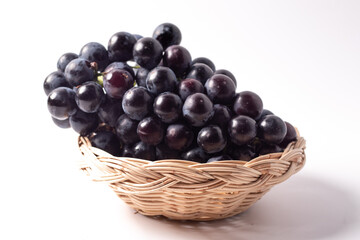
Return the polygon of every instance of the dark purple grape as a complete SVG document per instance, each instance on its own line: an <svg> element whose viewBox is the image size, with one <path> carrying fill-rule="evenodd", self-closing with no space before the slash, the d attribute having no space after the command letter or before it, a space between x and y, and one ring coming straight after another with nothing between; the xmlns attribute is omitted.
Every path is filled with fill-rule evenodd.
<svg viewBox="0 0 360 240"><path fill-rule="evenodd" d="M142 38L144 37L138 34L133 34L133 35L136 39L137 41Z"/></svg>
<svg viewBox="0 0 360 240"><path fill-rule="evenodd" d="M132 158L134 157L133 148L131 145L123 145L123 146L121 154L122 157L127 157Z"/></svg>
<svg viewBox="0 0 360 240"><path fill-rule="evenodd" d="M214 75L213 71L210 67L205 64L201 63L197 63L193 65L192 65L190 69L188 75L187 73L187 78L195 79L200 81L203 84L205 84L208 79Z"/></svg>
<svg viewBox="0 0 360 240"><path fill-rule="evenodd" d="M156 151L154 146L152 146L140 141L133 146L133 154L135 158L149 160L154 161L156 158Z"/></svg>
<svg viewBox="0 0 360 240"><path fill-rule="evenodd" d="M261 155L266 155L266 154L282 152L283 150L277 145L263 143L259 150L258 154Z"/></svg>
<svg viewBox="0 0 360 240"><path fill-rule="evenodd" d="M169 125L166 132L165 141L168 147L174 150L183 151L189 147L193 141L194 137L194 134L190 128L183 124L171 124L173 125Z"/></svg>
<svg viewBox="0 0 360 240"><path fill-rule="evenodd" d="M235 95L236 87L232 80L228 77L224 75L220 74L215 74L217 75L214 75L206 81L205 85L205 89L208 96L213 102L214 103L218 103L227 105L231 103L232 102Z"/></svg>
<svg viewBox="0 0 360 240"><path fill-rule="evenodd" d="M199 146L200 147L207 153L216 153L221 151L225 148L227 141L222 131L219 126L213 125L209 125L209 126L202 128L198 134L197 138L197 142Z"/></svg>
<svg viewBox="0 0 360 240"><path fill-rule="evenodd" d="M95 147L103 150L114 156L121 156L121 145L116 135L113 133L109 131L98 131L91 135L89 139L93 147Z"/></svg>
<svg viewBox="0 0 360 240"><path fill-rule="evenodd" d="M262 121L265 117L265 116L270 115L274 115L272 112L266 109L263 109L263 110L260 116L256 119L254 119L258 122Z"/></svg>
<svg viewBox="0 0 360 240"><path fill-rule="evenodd" d="M184 77L187 73L190 68L191 64L191 56L188 50L185 48L181 46L177 45L173 45L173 46L168 47L165 51L163 58L163 62L164 66L171 68L174 72L177 77Z"/></svg>
<svg viewBox="0 0 360 240"><path fill-rule="evenodd" d="M217 70L213 73L216 74L222 74L228 76L234 83L236 87L237 85L237 81L235 77L230 71L224 69L220 69L218 70Z"/></svg>
<svg viewBox="0 0 360 240"><path fill-rule="evenodd" d="M181 116L182 112L182 102L179 96L173 93L168 92L164 92L159 95L155 98L153 106L154 112L161 120L162 122L167 123L172 123L174 122Z"/></svg>
<svg viewBox="0 0 360 240"><path fill-rule="evenodd" d="M258 136L262 139L267 143L272 144L278 144L282 142L286 134L287 130L286 125L282 119L277 116L273 115L267 115L258 125Z"/></svg>
<svg viewBox="0 0 360 240"><path fill-rule="evenodd" d="M79 57L87 60L90 62L96 62L98 67L98 71L103 71L109 63L109 59L108 52L104 46L99 43L95 42L90 42L83 46L80 51Z"/></svg>
<svg viewBox="0 0 360 240"><path fill-rule="evenodd" d="M149 72L150 71L145 68L139 68L136 73L136 75L135 79L138 86L145 87L146 89L146 79L148 75Z"/></svg>
<svg viewBox="0 0 360 240"><path fill-rule="evenodd" d="M55 119L57 118L52 117L53 122L59 127L64 129L69 128L70 128L69 118L68 120L68 118L63 120Z"/></svg>
<svg viewBox="0 0 360 240"><path fill-rule="evenodd" d="M175 90L177 81L176 77L174 73L170 68L166 67L156 67L148 73L146 80L146 85L148 90L152 93L156 95L157 95L164 92L172 92Z"/></svg>
<svg viewBox="0 0 360 240"><path fill-rule="evenodd" d="M245 145L240 146L234 145L230 145L229 148L231 148L227 150L228 154L232 156L232 159L236 160L249 161L254 158L255 158L256 154L254 150L251 146Z"/></svg>
<svg viewBox="0 0 360 240"><path fill-rule="evenodd" d="M66 67L68 64L68 63L77 58L78 58L78 55L74 53L66 53L64 54L58 59L57 66L58 71L64 72Z"/></svg>
<svg viewBox="0 0 360 240"><path fill-rule="evenodd" d="M125 94L122 101L122 106L125 113L132 119L137 120L141 120L152 111L153 102L153 98L152 97L146 89L142 87L134 87L130 89L125 93Z"/></svg>
<svg viewBox="0 0 360 240"><path fill-rule="evenodd" d="M128 65L127 63L123 62L114 62L110 64L105 68L104 73L107 74L105 73L109 72L114 69L121 69L126 71L131 74L133 78L135 78L135 74L133 68Z"/></svg>
<svg viewBox="0 0 360 240"><path fill-rule="evenodd" d="M184 118L193 126L198 127L205 125L206 122L212 117L213 111L213 104L209 98L204 94L200 93L195 93L186 98L182 110Z"/></svg>
<svg viewBox="0 0 360 240"><path fill-rule="evenodd" d="M100 106L98 110L98 115L101 121L114 128L117 120L124 112L122 108L122 101L118 99L114 99L107 96L104 101Z"/></svg>
<svg viewBox="0 0 360 240"><path fill-rule="evenodd" d="M45 92L46 95L49 95L50 92L57 88L62 87L66 87L70 88L70 86L67 81L63 73L59 71L54 71L56 72L53 72L47 76L43 84L43 88Z"/></svg>
<svg viewBox="0 0 360 240"><path fill-rule="evenodd" d="M287 132L286 130L286 134L283 140L279 145L282 148L286 148L289 143L296 140L297 138L297 133L294 127L289 123L285 121Z"/></svg>
<svg viewBox="0 0 360 240"><path fill-rule="evenodd" d="M233 159L229 156L227 155L222 155L214 157L208 159L207 163L220 161L227 160L231 160Z"/></svg>
<svg viewBox="0 0 360 240"><path fill-rule="evenodd" d="M88 81L93 81L95 77L95 75L94 71L91 67L91 66L90 62L84 59L78 58L73 60L66 66L64 75L70 86L78 86Z"/></svg>
<svg viewBox="0 0 360 240"><path fill-rule="evenodd" d="M137 134L140 138L141 141L147 144L151 145L155 145L159 144L162 140L164 135L164 131L163 126L160 120L154 117L147 117L145 118L139 122L137 129Z"/></svg>
<svg viewBox="0 0 360 240"><path fill-rule="evenodd" d="M161 143L156 146L156 158L157 160L168 159L181 159L179 152L169 148L166 144L162 143Z"/></svg>
<svg viewBox="0 0 360 240"><path fill-rule="evenodd" d="M257 134L256 121L249 117L244 115L240 115L232 119L231 120L228 125L228 131L232 142L238 145L248 144L252 140L256 137Z"/></svg>
<svg viewBox="0 0 360 240"><path fill-rule="evenodd" d="M55 118L60 120L64 120L75 113L77 110L77 106L75 100L75 93L72 89L65 87L59 87L52 91L48 96L47 104L50 114Z"/></svg>
<svg viewBox="0 0 360 240"><path fill-rule="evenodd" d="M69 121L72 128L74 130L82 136L88 135L92 132L98 127L99 121L97 114L91 113L86 113L80 110L78 110L74 115L70 116Z"/></svg>
<svg viewBox="0 0 360 240"><path fill-rule="evenodd" d="M198 147L190 150L182 154L182 159L196 162L201 163L206 163L209 157L209 155L203 151L200 147Z"/></svg>
<svg viewBox="0 0 360 240"><path fill-rule="evenodd" d="M122 114L124 115L120 116L115 125L115 127L116 133L122 143L131 145L141 140L137 134L138 121L130 119L126 114Z"/></svg>
<svg viewBox="0 0 360 240"><path fill-rule="evenodd" d="M176 45L180 44L182 37L181 33L178 27L173 24L169 23L163 23L156 28L153 34L153 38L159 41L163 47L165 49L170 46L172 45Z"/></svg>
<svg viewBox="0 0 360 240"><path fill-rule="evenodd" d="M238 93L235 98L235 103L234 101L233 108L234 112L238 115L245 115L250 117L254 119L257 119L261 114L263 110L263 103L261 99L256 93L249 91L245 91Z"/></svg>
<svg viewBox="0 0 360 240"><path fill-rule="evenodd" d="M161 59L162 59L163 49L161 45L156 39L148 37L144 37L146 38L142 38L136 42L133 49L133 53L134 61L142 67L150 70L157 66Z"/></svg>
<svg viewBox="0 0 360 240"><path fill-rule="evenodd" d="M104 100L105 96L103 89L100 85L95 82L87 82L82 85L79 86L76 90L76 95L75 99L78 106L82 111L89 113L93 113L97 112L101 104Z"/></svg>
<svg viewBox="0 0 360 240"><path fill-rule="evenodd" d="M204 93L204 87L202 83L200 81L193 79L187 78L189 79L184 79L184 80L180 82L179 87L179 91L178 89L179 95L183 101L185 101L187 97L195 93Z"/></svg>
<svg viewBox="0 0 360 240"><path fill-rule="evenodd" d="M106 92L110 97L119 99L122 98L126 91L132 87L133 87L134 81L134 80L130 73L122 69L119 69L115 68L110 71L104 74L103 82L104 88Z"/></svg>
<svg viewBox="0 0 360 240"><path fill-rule="evenodd" d="M225 133L227 131L228 123L232 117L232 115L230 109L226 106L218 104L215 104L213 108L213 114L212 118L208 121L208 124L215 125L219 126Z"/></svg>
<svg viewBox="0 0 360 240"><path fill-rule="evenodd" d="M108 50L111 63L112 62L124 62L132 59L133 58L132 51L133 53L133 48L135 44L137 41L135 37L131 34L126 32L118 32L113 35L110 39L108 43Z"/></svg>
<svg viewBox="0 0 360 240"><path fill-rule="evenodd" d="M199 63L201 63L205 64L211 68L214 73L216 69L216 68L214 63L209 59L204 57L201 57L197 58L192 61L192 65Z"/></svg>

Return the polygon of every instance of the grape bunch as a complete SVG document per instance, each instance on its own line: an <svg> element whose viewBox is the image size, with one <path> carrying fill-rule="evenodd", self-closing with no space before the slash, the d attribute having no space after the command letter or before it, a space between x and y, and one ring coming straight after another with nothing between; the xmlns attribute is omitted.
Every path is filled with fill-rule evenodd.
<svg viewBox="0 0 360 240"><path fill-rule="evenodd" d="M193 59L189 51L180 44L182 35L178 27L170 23L163 23L154 30L152 37L144 37L126 32L116 32L109 40L107 48L96 42L90 42L83 46L78 54L66 53L60 57L57 63L57 70L46 77L43 87L47 97L47 106L54 123L61 128L71 128L81 135L88 137L92 145L116 156L130 157L150 160L171 159L181 159L202 163L226 160L239 160L248 161L260 155L283 151L286 146L297 138L297 134L293 126L268 110L264 109L262 100L256 93L249 91L236 92L237 82L233 74L226 69L217 69L210 59L203 57Z"/></svg>

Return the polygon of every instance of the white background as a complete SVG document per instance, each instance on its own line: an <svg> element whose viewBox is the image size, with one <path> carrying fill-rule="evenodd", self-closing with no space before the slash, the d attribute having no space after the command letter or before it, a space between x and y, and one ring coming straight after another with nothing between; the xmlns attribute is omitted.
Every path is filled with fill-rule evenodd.
<svg viewBox="0 0 360 240"><path fill-rule="evenodd" d="M140 1L65 1L10 1L1 4L0 22L1 26L0 48L1 84L0 102L1 106L0 211L0 239L107 239L326 239L360 239L360 159L359 155L360 117L360 1ZM83 45L91 41L97 41L105 45L112 34L120 30L150 36L157 25L164 22L172 22L181 29L183 37L182 45L190 51L193 58L203 56L212 59L218 68L225 68L233 72L238 81L238 91L249 90L256 92L262 97L265 107L296 126L307 141L307 164L303 170L284 183L277 186L245 213L229 219L207 223L190 223L148 218L135 213L104 185L92 182L77 170L76 161L79 157L75 133L57 128L52 122L48 113L42 85L46 76L56 69L56 62L60 55L66 52L78 52Z"/></svg>

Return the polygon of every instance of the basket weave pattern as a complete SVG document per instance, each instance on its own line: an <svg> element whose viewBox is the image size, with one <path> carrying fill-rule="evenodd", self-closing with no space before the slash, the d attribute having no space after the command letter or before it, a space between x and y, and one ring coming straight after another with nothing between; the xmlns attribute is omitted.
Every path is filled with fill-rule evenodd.
<svg viewBox="0 0 360 240"><path fill-rule="evenodd" d="M114 190L116 194L135 210L143 215L152 216L162 215L171 219L205 221L226 218L244 211L258 200L275 185L284 181L297 172L304 166L306 157L304 152L305 146L305 140L301 137L288 145L284 152L265 155L260 156L248 162L242 161L224 161L202 164L180 160L160 160L155 162L144 160L121 157L115 157L99 149L92 147L90 141L85 137L79 137L79 147L83 156L80 162L80 168L95 181L106 182Z"/></svg>

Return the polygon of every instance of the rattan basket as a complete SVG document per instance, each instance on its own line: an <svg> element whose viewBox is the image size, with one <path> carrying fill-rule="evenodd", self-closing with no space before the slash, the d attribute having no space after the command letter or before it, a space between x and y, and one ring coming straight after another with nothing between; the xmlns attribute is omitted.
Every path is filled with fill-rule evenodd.
<svg viewBox="0 0 360 240"><path fill-rule="evenodd" d="M139 213L149 216L156 216L161 215L171 219L205 221L226 218L243 212L258 200L275 185L284 181L301 169L305 163L305 140L301 137L288 145L284 152L265 155L260 156L248 162L232 160L201 164L193 162L180 160L167 160L151 161L121 157L115 157L99 149L92 147L87 137L79 137L78 141L80 150L83 156L80 162L80 168L95 181L106 182L115 192L118 196Z"/></svg>

